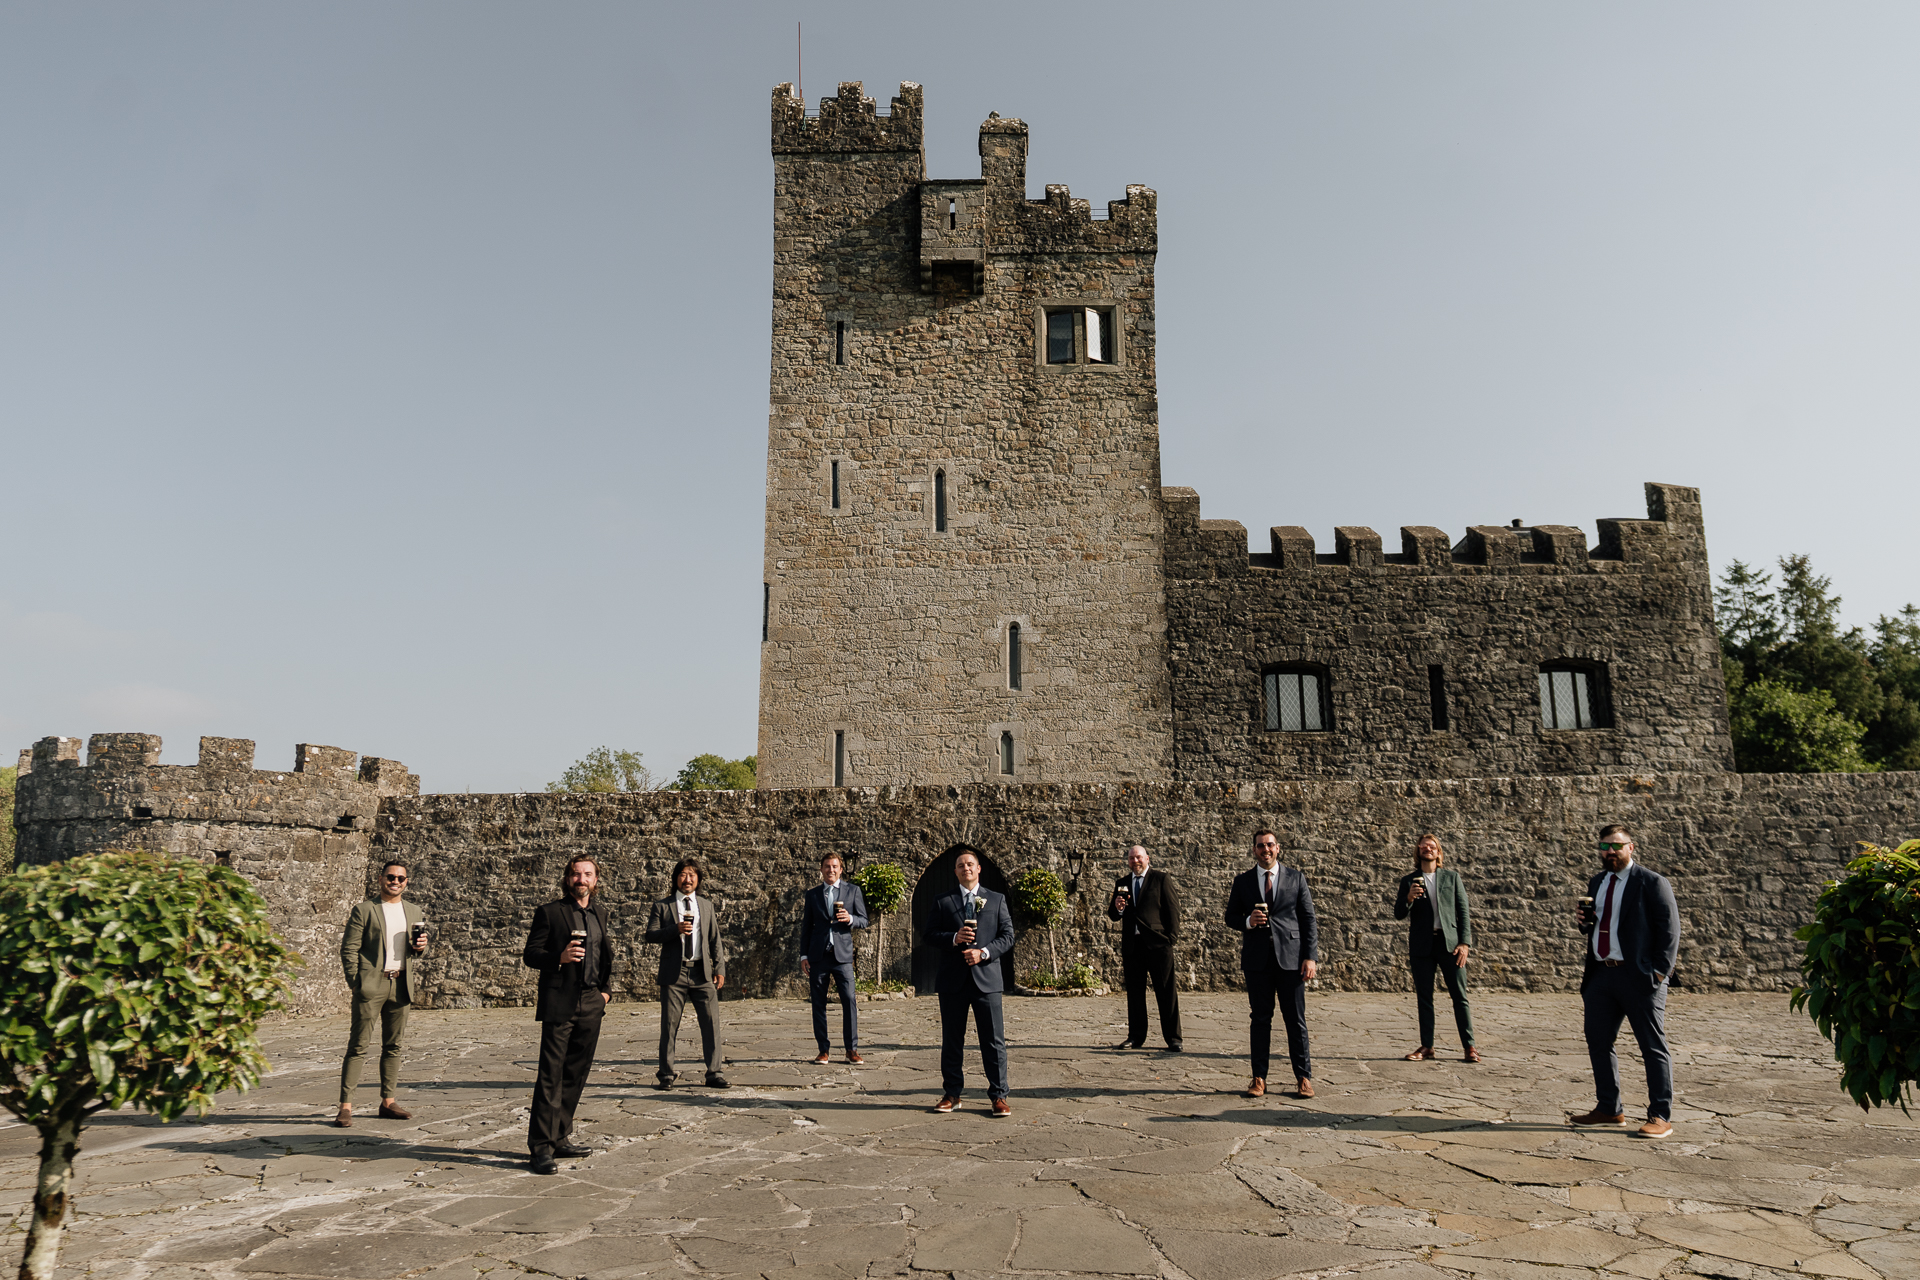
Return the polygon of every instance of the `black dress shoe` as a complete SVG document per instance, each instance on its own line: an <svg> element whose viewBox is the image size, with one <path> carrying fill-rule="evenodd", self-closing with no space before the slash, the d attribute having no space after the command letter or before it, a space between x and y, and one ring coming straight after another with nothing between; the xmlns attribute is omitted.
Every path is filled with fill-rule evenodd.
<svg viewBox="0 0 1920 1280"><path fill-rule="evenodd" d="M675 1078L658 1078L655 1083L654 1088L662 1090L669 1090L674 1086Z"/></svg>
<svg viewBox="0 0 1920 1280"><path fill-rule="evenodd" d="M1134 1043L1130 1040L1124 1040L1111 1046L1111 1049L1117 1051L1138 1049L1143 1046Z"/></svg>
<svg viewBox="0 0 1920 1280"><path fill-rule="evenodd" d="M584 1159L594 1154L592 1149L563 1142L555 1145L552 1150L553 1156L563 1159Z"/></svg>
<svg viewBox="0 0 1920 1280"><path fill-rule="evenodd" d="M1183 1045L1179 1044L1170 1044L1166 1046L1166 1052L1179 1053L1183 1052Z"/></svg>
<svg viewBox="0 0 1920 1280"><path fill-rule="evenodd" d="M722 1075L718 1073L709 1073L705 1079L705 1084L712 1088L730 1088L730 1082Z"/></svg>
<svg viewBox="0 0 1920 1280"><path fill-rule="evenodd" d="M551 1155L537 1154L530 1158L529 1167L534 1174L541 1175L553 1175L558 1173L559 1165Z"/></svg>

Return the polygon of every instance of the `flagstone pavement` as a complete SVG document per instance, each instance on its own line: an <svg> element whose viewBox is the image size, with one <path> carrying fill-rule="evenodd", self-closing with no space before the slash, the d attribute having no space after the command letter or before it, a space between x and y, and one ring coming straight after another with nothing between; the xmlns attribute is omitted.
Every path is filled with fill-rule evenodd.
<svg viewBox="0 0 1920 1280"><path fill-rule="evenodd" d="M402 1099L411 1122L376 1120L376 1089L362 1086L353 1129L330 1128L344 1019L280 1021L265 1034L275 1074L203 1119L162 1126L141 1115L104 1115L86 1132L61 1275L153 1277L511 1280L528 1273L566 1277L764 1276L771 1280L1078 1273L1220 1280L1357 1273L1386 1280L1590 1280L1601 1276L1920 1278L1920 1123L1895 1110L1864 1114L1840 1092L1829 1048L1782 995L1673 996L1669 1014L1679 1093L1674 1137L1658 1142L1568 1128L1564 1116L1593 1104L1577 996L1484 994L1474 1001L1485 1063L1401 1061L1414 1039L1412 996L1319 993L1309 999L1318 1097L1247 1099L1244 997L1183 994L1187 1053L1111 1050L1125 1026L1121 999L1007 999L1014 1115L990 1118L973 1051L964 1109L938 1116L937 1007L931 998L863 1002L864 1066L813 1066L809 1011L800 1001L729 1001L723 1006L732 1089L651 1089L657 1005L612 1007L576 1133L596 1151L547 1178L525 1170L524 1136L537 1030L527 1009L414 1013ZM0 1187L10 1218L2 1267L19 1258L36 1163L32 1131L0 1128ZM1645 1089L1626 1033L1623 1071L1636 1125ZM698 1062L690 1015L681 1060Z"/></svg>

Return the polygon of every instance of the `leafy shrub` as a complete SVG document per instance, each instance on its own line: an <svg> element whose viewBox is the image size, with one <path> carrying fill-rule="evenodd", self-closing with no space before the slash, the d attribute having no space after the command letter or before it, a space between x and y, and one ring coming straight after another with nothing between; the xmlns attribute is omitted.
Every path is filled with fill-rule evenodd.
<svg viewBox="0 0 1920 1280"><path fill-rule="evenodd" d="M1742 770L1752 772L1871 772L1879 767L1867 761L1860 750L1866 727L1840 713L1832 694L1822 689L1801 690L1763 679L1741 686L1730 698L1731 727Z"/></svg>
<svg viewBox="0 0 1920 1280"><path fill-rule="evenodd" d="M1017 875L1009 886L1009 901L1014 912L1032 923L1051 928L1065 911L1067 899L1064 887L1058 876L1044 868L1031 868Z"/></svg>
<svg viewBox="0 0 1920 1280"><path fill-rule="evenodd" d="M752 756L730 761L715 754L708 753L696 756L682 768L667 789L678 791L711 790L753 790L757 784L757 758Z"/></svg>
<svg viewBox="0 0 1920 1280"><path fill-rule="evenodd" d="M0 877L0 1084L0 1104L41 1133L41 1164L22 1276L52 1276L70 1192L72 1161L85 1119L102 1108L139 1107L167 1120L211 1109L218 1091L252 1086L269 1067L254 1037L259 1020L285 1002L290 967L299 961L269 924L265 905L243 878L224 868L150 852L110 851Z"/></svg>
<svg viewBox="0 0 1920 1280"><path fill-rule="evenodd" d="M905 900L907 885L905 874L898 865L886 862L864 864L848 878L860 889L865 899L870 919L876 922L874 933L876 944L876 982L885 972L884 947L885 930L878 919L898 910Z"/></svg>
<svg viewBox="0 0 1920 1280"><path fill-rule="evenodd" d="M1920 1078L1920 840L1909 840L1892 851L1869 844L1848 866L1844 877L1825 885L1817 902L1814 922L1796 931L1795 937L1807 944L1801 967L1805 985L1794 988L1792 1007L1807 1010L1830 1041L1843 1068L1841 1085L1863 1109L1897 1101L1905 1112L1913 1083Z"/></svg>

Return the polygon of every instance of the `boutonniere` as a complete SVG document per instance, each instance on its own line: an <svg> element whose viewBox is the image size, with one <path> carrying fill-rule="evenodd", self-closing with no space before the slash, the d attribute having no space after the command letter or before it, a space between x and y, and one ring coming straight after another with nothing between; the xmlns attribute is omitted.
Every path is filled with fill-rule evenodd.
<svg viewBox="0 0 1920 1280"><path fill-rule="evenodd" d="M986 902L983 897L976 895L972 895L969 899L971 905L975 913L984 909Z"/></svg>

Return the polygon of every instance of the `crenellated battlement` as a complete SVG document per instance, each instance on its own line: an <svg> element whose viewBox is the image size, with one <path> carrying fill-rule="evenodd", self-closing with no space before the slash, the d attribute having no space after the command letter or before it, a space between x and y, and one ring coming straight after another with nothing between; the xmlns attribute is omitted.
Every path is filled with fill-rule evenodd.
<svg viewBox="0 0 1920 1280"><path fill-rule="evenodd" d="M1645 484L1648 518L1604 518L1597 520L1598 543L1590 549L1585 531L1570 525L1472 525L1457 543L1431 526L1401 526L1399 552L1386 552L1381 535L1366 526L1336 527L1333 552L1319 553L1312 533L1300 526L1275 526L1269 530L1270 550L1265 553L1248 553L1246 527L1237 521L1200 519L1198 493L1188 488L1166 488L1161 491L1167 512L1169 574L1178 577L1242 576L1254 572L1290 572L1332 568L1399 573L1441 574L1473 571L1602 572L1612 565L1706 567L1703 520L1698 488L1652 483Z"/></svg>
<svg viewBox="0 0 1920 1280"><path fill-rule="evenodd" d="M1157 248L1157 192L1141 184L1128 184L1126 199L1108 202L1106 219L1094 219L1090 201L1073 197L1065 184L1048 184L1045 197L1036 201L1022 200L1011 207L1005 243L995 246L1008 252L1034 253L1121 252L1155 252Z"/></svg>
<svg viewBox="0 0 1920 1280"><path fill-rule="evenodd" d="M772 149L775 154L889 152L920 152L923 147L923 93L920 84L902 81L899 94L891 100L889 115L879 116L875 99L864 95L862 82L842 82L835 97L821 99L818 116L807 116L805 102L795 94L792 82L775 86L772 95Z"/></svg>

